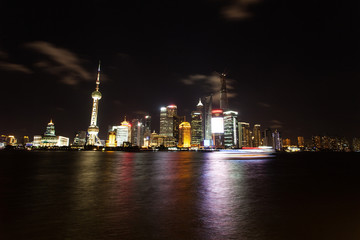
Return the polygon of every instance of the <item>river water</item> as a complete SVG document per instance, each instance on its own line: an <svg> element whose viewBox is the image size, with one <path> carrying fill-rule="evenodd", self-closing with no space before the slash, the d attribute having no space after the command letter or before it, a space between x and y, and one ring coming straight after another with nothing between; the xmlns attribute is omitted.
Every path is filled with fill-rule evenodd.
<svg viewBox="0 0 360 240"><path fill-rule="evenodd" d="M231 160L219 159L217 154L211 153L183 152L143 152L137 153L121 152L11 152L1 151L0 156L0 239L200 239L360 239L360 153L317 153L279 154L274 158L251 160Z"/></svg>

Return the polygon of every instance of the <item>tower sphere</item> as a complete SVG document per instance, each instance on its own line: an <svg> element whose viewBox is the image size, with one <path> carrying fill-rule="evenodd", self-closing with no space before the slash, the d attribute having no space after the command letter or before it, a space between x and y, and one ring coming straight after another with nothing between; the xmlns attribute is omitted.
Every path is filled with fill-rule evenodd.
<svg viewBox="0 0 360 240"><path fill-rule="evenodd" d="M92 98L94 99L98 99L99 101L102 97L102 94L98 91L94 91L93 93L92 91Z"/></svg>

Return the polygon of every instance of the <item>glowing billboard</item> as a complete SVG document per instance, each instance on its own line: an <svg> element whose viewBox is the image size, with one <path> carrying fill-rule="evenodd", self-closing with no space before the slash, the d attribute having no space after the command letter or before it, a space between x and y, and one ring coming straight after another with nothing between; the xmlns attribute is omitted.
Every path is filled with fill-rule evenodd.
<svg viewBox="0 0 360 240"><path fill-rule="evenodd" d="M211 132L214 133L224 133L224 121L223 117L214 117L212 118L211 119Z"/></svg>

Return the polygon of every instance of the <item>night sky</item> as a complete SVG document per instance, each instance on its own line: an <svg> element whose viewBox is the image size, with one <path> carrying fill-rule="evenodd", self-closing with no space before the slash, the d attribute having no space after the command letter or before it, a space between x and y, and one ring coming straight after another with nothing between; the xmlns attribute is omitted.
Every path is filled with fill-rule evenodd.
<svg viewBox="0 0 360 240"><path fill-rule="evenodd" d="M100 102L98 120L101 140L106 138L108 125L119 125L126 115L129 120L149 113L153 119L153 126L158 133L160 107L172 104L177 104L179 115L186 115L188 121L190 112L195 109L199 98L219 91L220 83L213 73L225 71L228 75L229 107L239 112L241 121L261 124L263 129L267 127L278 128L284 137L293 138L300 135L307 137L314 135L360 136L359 91L360 8L356 1L314 1L238 0L226 1L214 0L184 1L119 1L116 6L108 1L84 1L77 4L62 2L47 6L35 5L29 0L28 6L4 2L0 3L0 50L1 104L0 134L14 134L19 138L25 135L43 134L51 117L54 121L57 135L73 138L76 131L86 130L89 125L92 101L91 92L95 89L96 73L99 58L102 63L102 70L100 90L103 96Z"/></svg>

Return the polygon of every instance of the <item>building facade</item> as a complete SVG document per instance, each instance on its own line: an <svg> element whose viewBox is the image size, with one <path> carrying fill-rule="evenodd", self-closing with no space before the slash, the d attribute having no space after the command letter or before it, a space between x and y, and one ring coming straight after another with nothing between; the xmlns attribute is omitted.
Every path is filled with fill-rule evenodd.
<svg viewBox="0 0 360 240"><path fill-rule="evenodd" d="M191 126L189 122L182 122L179 126L179 138L178 147L183 148L187 148L191 147Z"/></svg>
<svg viewBox="0 0 360 240"><path fill-rule="evenodd" d="M238 134L237 127L238 121L237 123L238 112L234 111L226 111L222 114L224 114L224 144L226 148L237 148L238 146Z"/></svg>

